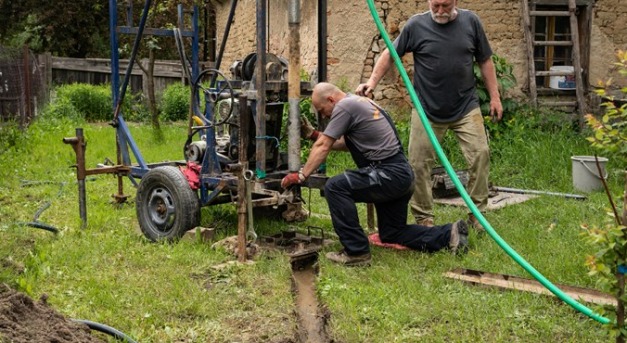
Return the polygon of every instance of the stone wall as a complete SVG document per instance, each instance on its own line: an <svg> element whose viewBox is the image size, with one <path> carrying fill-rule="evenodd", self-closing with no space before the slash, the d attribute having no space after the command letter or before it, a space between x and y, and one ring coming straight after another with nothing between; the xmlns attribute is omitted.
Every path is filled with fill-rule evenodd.
<svg viewBox="0 0 627 343"><path fill-rule="evenodd" d="M365 0L328 0L328 79L350 91L354 90L358 84L368 78L375 62L385 45L377 30ZM528 86L527 65L522 19L521 0L458 0L458 7L475 11L481 19L494 52L513 65L518 84L510 96L523 96ZM611 66L615 59L615 49L627 49L627 6L621 5L624 0L598 0L594 9L591 48L590 82L596 85L596 80L609 78ZM255 22L256 10L256 0L239 0L238 6L225 52L221 69L228 72L228 66L237 59L242 59L256 48ZM414 14L428 10L427 0L374 0L382 22L392 39L396 37L408 18ZM317 58L317 0L301 0L301 62L303 71L310 73L316 70ZM269 9L269 52L288 58L288 47L287 0L272 0ZM384 105L402 109L411 106L407 94L398 73L395 69L386 75L377 88L375 98ZM230 5L226 2L217 8L217 25L219 36L223 32ZM403 56L405 70L411 74L411 56Z"/></svg>

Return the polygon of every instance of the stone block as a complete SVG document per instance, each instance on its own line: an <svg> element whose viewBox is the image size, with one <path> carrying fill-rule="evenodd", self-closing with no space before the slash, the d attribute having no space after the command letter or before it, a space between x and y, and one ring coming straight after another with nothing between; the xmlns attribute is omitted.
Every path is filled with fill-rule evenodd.
<svg viewBox="0 0 627 343"><path fill-rule="evenodd" d="M182 239L185 240L205 242L208 242L213 240L215 233L215 228L208 228L199 226L195 228L188 231L183 235Z"/></svg>

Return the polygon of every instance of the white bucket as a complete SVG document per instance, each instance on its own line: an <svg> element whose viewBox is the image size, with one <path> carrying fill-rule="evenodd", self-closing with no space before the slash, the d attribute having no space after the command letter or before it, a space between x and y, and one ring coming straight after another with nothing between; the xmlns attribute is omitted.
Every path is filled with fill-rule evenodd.
<svg viewBox="0 0 627 343"><path fill-rule="evenodd" d="M606 180L608 175L606 171L605 166L609 159L602 157L598 157L598 160L601 173L599 173L599 168L597 168L596 161L594 156L571 156L572 164L572 169L573 185L575 189L585 192L589 192L601 189L603 188L602 176Z"/></svg>
<svg viewBox="0 0 627 343"><path fill-rule="evenodd" d="M575 80L574 75L558 76L550 76L550 80L549 87L553 89L562 89L571 90L576 88ZM549 71L555 71L574 72L574 66L552 66Z"/></svg>

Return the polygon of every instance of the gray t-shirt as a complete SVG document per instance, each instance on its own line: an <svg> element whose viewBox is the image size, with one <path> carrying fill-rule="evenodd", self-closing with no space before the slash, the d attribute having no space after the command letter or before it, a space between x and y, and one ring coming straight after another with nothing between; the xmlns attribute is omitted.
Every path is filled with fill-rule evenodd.
<svg viewBox="0 0 627 343"><path fill-rule="evenodd" d="M492 56L492 51L478 16L469 10L458 9L458 16L451 22L444 24L438 24L432 18L430 12L414 15L409 19L394 43L397 52L400 57L409 52L413 53L414 65L413 86L429 119L435 122L444 123L456 121L475 108L479 107L479 102L475 90L476 85L473 70L473 59L479 62L485 61Z"/></svg>
<svg viewBox="0 0 627 343"><path fill-rule="evenodd" d="M345 136L345 140L350 140L363 156L370 161L379 161L392 156L399 152L401 148L400 143L390 123L384 116L381 110L369 98L349 94L335 105L329 122L324 132L324 134L335 139Z"/></svg>

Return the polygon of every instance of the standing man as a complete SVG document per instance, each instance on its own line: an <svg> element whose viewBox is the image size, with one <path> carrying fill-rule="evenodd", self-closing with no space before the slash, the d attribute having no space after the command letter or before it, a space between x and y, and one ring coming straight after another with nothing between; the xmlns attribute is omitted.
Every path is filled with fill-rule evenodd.
<svg viewBox="0 0 627 343"><path fill-rule="evenodd" d="M478 16L471 11L457 8L457 0L428 0L430 11L415 15L409 19L394 43L395 49L399 56L412 52L414 61L413 85L437 138L440 143L447 130L454 130L469 168L468 193L481 212L486 210L488 200L489 150L483 119L476 94L472 62L477 62L490 97L490 114L495 121L502 118L502 109L494 65L491 58L492 51ZM428 226L434 225L433 203L431 183L431 171L435 158L435 152L417 114L413 109L411 119L411 128L409 146L409 161L414 171L416 186L410 204L412 213L417 223ZM367 83L358 86L356 93L360 95L369 95L393 63L389 50L385 50L379 58ZM469 223L479 231L485 230L470 212Z"/></svg>
<svg viewBox="0 0 627 343"><path fill-rule="evenodd" d="M319 83L313 89L312 104L319 113L330 120L324 132L310 131L307 138L315 139L308 160L299 173L288 174L280 183L283 188L304 182L326 158L331 150L349 150L358 168L330 178L325 185L325 196L329 206L333 226L344 249L337 253L332 251L326 255L331 261L346 265L368 265L371 260L368 238L360 225L355 202L374 203L379 225L379 235L383 242L400 244L413 249L432 252L447 248L455 252L465 250L467 246L467 226L464 220L431 228L407 224L407 205L412 193L414 178L391 120L385 111L370 99L345 93L331 83Z"/></svg>

